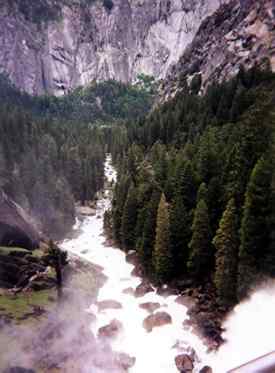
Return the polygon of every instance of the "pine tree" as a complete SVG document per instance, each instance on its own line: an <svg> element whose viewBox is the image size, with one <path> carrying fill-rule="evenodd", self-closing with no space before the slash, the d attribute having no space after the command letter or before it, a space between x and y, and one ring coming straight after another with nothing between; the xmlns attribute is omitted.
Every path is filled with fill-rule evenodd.
<svg viewBox="0 0 275 373"><path fill-rule="evenodd" d="M213 240L213 243L216 249L216 267L214 280L218 297L218 302L224 306L232 306L236 301L237 279L237 265L239 241L238 232L238 221L236 213L236 209L234 199L231 199L228 203L220 222L219 227Z"/></svg>
<svg viewBox="0 0 275 373"><path fill-rule="evenodd" d="M204 200L200 200L197 205L194 216L192 227L192 237L190 243L189 242L190 255L188 263L188 268L190 272L196 280L200 280L210 272L212 266L213 250L211 243L211 232L207 205Z"/></svg>
<svg viewBox="0 0 275 373"><path fill-rule="evenodd" d="M196 177L191 163L192 162L188 161L184 163L181 162L178 166L176 172L175 178L176 182L175 188L175 195L181 195L183 199L184 204L188 210L192 209L194 207L196 199L196 194L197 184Z"/></svg>
<svg viewBox="0 0 275 373"><path fill-rule="evenodd" d="M267 218L269 212L269 208L271 180L271 165L268 158L262 157L256 164L251 174L245 197L244 211L241 226L241 242L239 260L239 268L238 291L240 298L246 295L248 291L256 280L255 273L262 267L267 248L269 244L269 235Z"/></svg>
<svg viewBox="0 0 275 373"><path fill-rule="evenodd" d="M132 184L129 189L126 201L124 207L123 211L121 229L121 233L123 249L127 251L135 248L136 238L136 234L137 212L137 208L136 189Z"/></svg>
<svg viewBox="0 0 275 373"><path fill-rule="evenodd" d="M191 232L190 227L192 219L183 202L183 199L179 194L173 201L171 208L170 215L170 230L171 234L170 236L171 248L173 263L173 275L179 275L185 272L189 255L189 251L188 244L190 240L191 236Z"/></svg>
<svg viewBox="0 0 275 373"><path fill-rule="evenodd" d="M200 186L197 193L197 202L201 201L199 200L204 200L207 204L208 206L208 189L205 183L203 181Z"/></svg>
<svg viewBox="0 0 275 373"><path fill-rule="evenodd" d="M165 196L166 195L162 194L158 209L157 218L156 232L156 236L154 250L154 267L157 280L164 282L170 279L172 267L172 257L170 249L170 221L168 208Z"/></svg>
<svg viewBox="0 0 275 373"><path fill-rule="evenodd" d="M158 208L160 200L161 195L159 190L155 189L152 194L150 201L146 207L146 213L144 225L143 230L142 238L138 248L139 255L147 273L149 273L152 269L152 262L153 250L155 243L155 237L157 216Z"/></svg>
<svg viewBox="0 0 275 373"><path fill-rule="evenodd" d="M263 268L266 274L274 278L275 276L275 179L274 175L273 175L271 187L270 200L269 202L270 210L268 218L269 240L269 242L266 255L264 262Z"/></svg>
<svg viewBox="0 0 275 373"><path fill-rule="evenodd" d="M126 200L129 187L129 178L126 176L122 176L119 181L116 185L114 193L113 204L113 221L114 233L114 237L119 246L122 244L121 231L122 218L123 214L124 206Z"/></svg>

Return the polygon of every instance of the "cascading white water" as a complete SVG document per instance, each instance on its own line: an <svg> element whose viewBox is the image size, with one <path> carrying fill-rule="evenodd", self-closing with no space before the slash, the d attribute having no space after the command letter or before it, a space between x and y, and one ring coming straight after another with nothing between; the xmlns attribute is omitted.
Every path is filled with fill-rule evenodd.
<svg viewBox="0 0 275 373"><path fill-rule="evenodd" d="M186 314L187 308L175 302L176 296L163 297L152 292L138 299L132 295L123 293L124 290L130 287L134 289L141 283L142 279L131 275L134 266L126 262L124 253L117 249L104 246L103 225L103 214L110 206L110 191L106 190L102 198L98 201L96 215L85 218L82 224L75 225L81 232L77 238L65 241L62 246L66 250L98 265L104 268L104 273L108 279L104 286L100 289L98 301L109 300L115 300L121 303L121 309L99 311L96 305L91 305L90 309L96 316L96 320L91 324L92 331L96 334L99 328L110 323L114 318L123 323L123 330L118 337L114 340L112 345L115 350L127 353L136 358L136 363L130 372L137 373L155 372L162 373L178 373L174 360L175 356L181 353L190 346L194 348L200 358L206 355L207 348L191 330L184 329L182 322L189 318ZM172 324L153 329L149 334L143 327L143 321L148 315L147 311L138 306L146 302L157 302L162 306L156 311L166 311L172 318ZM111 158L107 157L105 168L105 174L109 182L116 179L116 174L111 165ZM202 368L202 363L198 361L196 369Z"/></svg>
<svg viewBox="0 0 275 373"><path fill-rule="evenodd" d="M195 350L198 356L196 363L195 372L205 365L209 365L213 367L215 373L224 373L228 370L270 351L275 348L275 343L273 339L275 328L272 323L273 312L275 305L274 292L258 291L249 301L238 306L225 323L226 332L224 336L228 341L217 353L207 354L207 348L197 336L189 329L184 328L183 323L187 318L187 308L175 302L176 296L163 297L152 291L139 299L130 294L126 294L122 291L130 287L134 289L141 283L142 279L131 275L134 266L126 262L125 255L121 250L104 246L103 225L103 214L110 206L110 191L106 190L97 205L96 215L85 219L82 223L77 225L81 232L77 238L65 241L62 246L68 251L104 268L104 273L108 279L99 292L98 301L109 300L117 301L122 304L122 309L108 309L101 312L96 304L91 305L90 310L96 315L96 319L90 327L96 335L99 328L108 324L114 319L119 320L123 325L123 330L117 338L113 340L112 346L117 351L127 353L136 358L136 364L131 369L131 373L145 373L149 372L168 373L176 373L177 369L174 361L175 356L183 352L190 346ZM172 324L153 329L149 334L143 327L143 321L149 313L138 306L145 302L157 302L162 306L156 311L166 311L172 318ZM105 168L105 174L109 182L116 179L116 174L111 165L111 158L107 157Z"/></svg>
<svg viewBox="0 0 275 373"><path fill-rule="evenodd" d="M275 286L274 282L265 284L250 296L247 300L236 306L223 325L225 329L224 337L227 342L223 345L215 355L211 357L211 363L215 373L222 373L239 366L245 363L262 356L275 350L275 326L274 322L275 300Z"/></svg>

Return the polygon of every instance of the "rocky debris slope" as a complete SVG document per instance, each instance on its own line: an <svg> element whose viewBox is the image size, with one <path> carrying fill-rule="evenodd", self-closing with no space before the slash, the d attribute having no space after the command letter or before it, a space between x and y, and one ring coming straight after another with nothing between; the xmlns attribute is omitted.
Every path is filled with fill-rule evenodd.
<svg viewBox="0 0 275 373"><path fill-rule="evenodd" d="M274 26L275 14L275 5L274 1L268 0L231 0L230 2L221 6L214 14L203 21L194 39L182 55L178 63L171 68L162 87L162 97L167 98L174 96L176 92L180 89L184 77L187 77L190 83L192 77L198 74L201 75L204 87L214 81L222 81L229 78L237 73L241 64L247 68L252 67L255 63L263 63L263 61L269 60L271 64L271 68L275 70L275 30Z"/></svg>
<svg viewBox="0 0 275 373"><path fill-rule="evenodd" d="M40 257L31 254L28 250L22 249L0 247L0 287L7 288L12 288L14 293L24 289L26 291L30 289L38 291L50 288L55 286L55 281L52 276L49 275L49 270L46 265Z"/></svg>
<svg viewBox="0 0 275 373"><path fill-rule="evenodd" d="M2 191L0 189L0 246L15 246L24 248L29 249L33 249L37 247L40 239L40 235L33 223L31 219L22 208L11 199Z"/></svg>
<svg viewBox="0 0 275 373"><path fill-rule="evenodd" d="M178 61L186 47L193 39L203 20L214 12L220 4L229 0L112 0L114 6L110 9L105 8L99 0L88 6L88 1L66 1L66 5L60 7L57 15L45 20L38 16L35 22L18 9L16 0L10 3L0 2L0 71L8 73L12 81L20 88L32 94L52 93L61 94L81 85L86 85L94 80L116 79L125 82L134 81L138 74L143 73L159 78L164 78L170 66ZM55 0L47 0L47 8L42 14L57 12ZM27 7L35 6L30 3Z"/></svg>

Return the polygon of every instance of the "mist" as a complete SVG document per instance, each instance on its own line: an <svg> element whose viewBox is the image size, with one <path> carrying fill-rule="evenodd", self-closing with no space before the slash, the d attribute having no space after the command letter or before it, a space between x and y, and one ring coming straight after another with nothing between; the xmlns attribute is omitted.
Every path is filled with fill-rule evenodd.
<svg viewBox="0 0 275 373"><path fill-rule="evenodd" d="M220 348L213 358L212 365L214 372L222 373L239 366L254 359L262 356L275 350L275 326L274 321L275 299L275 280L264 281L256 290L251 293L249 297L235 307L233 311L229 314L223 325L225 331L222 337L227 341Z"/></svg>

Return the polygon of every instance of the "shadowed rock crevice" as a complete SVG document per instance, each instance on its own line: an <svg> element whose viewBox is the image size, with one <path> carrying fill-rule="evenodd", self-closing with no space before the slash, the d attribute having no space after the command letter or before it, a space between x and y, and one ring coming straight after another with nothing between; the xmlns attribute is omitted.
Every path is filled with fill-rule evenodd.
<svg viewBox="0 0 275 373"><path fill-rule="evenodd" d="M39 233L34 226L30 218L23 209L9 198L4 192L0 191L0 245L2 246L27 248L26 249L32 250L38 247L40 237Z"/></svg>

